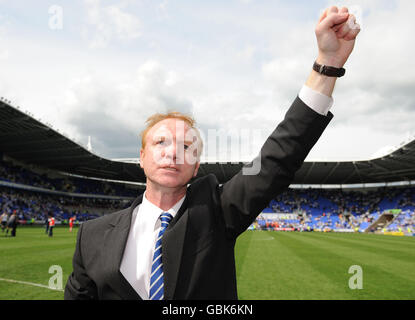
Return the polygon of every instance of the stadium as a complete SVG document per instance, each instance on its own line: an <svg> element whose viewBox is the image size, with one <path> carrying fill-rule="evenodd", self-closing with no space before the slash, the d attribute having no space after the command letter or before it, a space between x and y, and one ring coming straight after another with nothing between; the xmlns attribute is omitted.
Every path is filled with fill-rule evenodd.
<svg viewBox="0 0 415 320"><path fill-rule="evenodd" d="M134 300L131 304L137 315L137 306L169 306L150 315L194 315L193 300L208 300L212 309L205 308L208 315L222 315L246 310L258 316L260 312L335 316L342 313L361 315L361 310L332 300L360 300L358 304L373 317L374 311L403 315L402 304L388 305L383 300L415 300L415 76L413 35L415 2L406 0L378 1L266 1L256 0L212 1L144 1L84 0L53 3L41 1L1 1L0 21L0 167L0 304L15 315L43 310L52 315L51 304L61 307L57 313L83 314L74 303L39 303L35 300ZM126 301L120 307L101 301L87 304L90 311L125 310ZM178 163L178 146L182 157L192 154L199 161ZM184 117L168 118L158 121L167 112L176 112ZM161 304L136 302L140 300L168 300ZM337 308L332 312L326 308L325 299ZM195 128L197 135L188 140L187 134ZM152 129L168 128L158 136ZM156 161L154 155L162 155L163 165ZM290 301L299 299L300 309Z"/></svg>
<svg viewBox="0 0 415 320"><path fill-rule="evenodd" d="M239 238L236 248L236 262L239 299L287 300L310 299L414 299L415 285L415 184L415 139L405 142L383 157L361 161L329 162L305 162L296 175L293 183L287 191L275 197L252 225ZM118 161L102 158L54 129L13 106L10 101L2 98L0 102L0 175L2 232L0 238L0 299L63 299L63 287L72 269L72 260L76 239L77 226L88 220L128 207L145 188L145 176L137 162ZM213 173L221 183L225 183L241 169L244 163L216 163L206 162L201 164L198 177ZM18 223L14 235L7 222L15 213ZM45 228L51 216L56 220L52 236ZM54 278L53 265L63 272L60 277ZM70 231L69 220L74 217L74 229Z"/></svg>

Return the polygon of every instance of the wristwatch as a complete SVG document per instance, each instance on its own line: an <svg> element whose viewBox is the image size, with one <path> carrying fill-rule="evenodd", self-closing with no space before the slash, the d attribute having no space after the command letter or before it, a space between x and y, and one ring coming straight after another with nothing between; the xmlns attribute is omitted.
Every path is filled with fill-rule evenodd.
<svg viewBox="0 0 415 320"><path fill-rule="evenodd" d="M344 76L345 72L345 69L343 68L338 68L330 66L322 65L321 65L314 61L313 70L321 74L325 75L329 77L340 77Z"/></svg>

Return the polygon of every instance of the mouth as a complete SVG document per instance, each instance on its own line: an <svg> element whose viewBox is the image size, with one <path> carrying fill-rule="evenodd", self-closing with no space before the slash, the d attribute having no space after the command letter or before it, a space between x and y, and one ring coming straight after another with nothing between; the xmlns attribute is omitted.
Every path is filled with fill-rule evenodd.
<svg viewBox="0 0 415 320"><path fill-rule="evenodd" d="M179 171L177 167L171 166L164 166L160 168L166 170L173 172L175 172Z"/></svg>

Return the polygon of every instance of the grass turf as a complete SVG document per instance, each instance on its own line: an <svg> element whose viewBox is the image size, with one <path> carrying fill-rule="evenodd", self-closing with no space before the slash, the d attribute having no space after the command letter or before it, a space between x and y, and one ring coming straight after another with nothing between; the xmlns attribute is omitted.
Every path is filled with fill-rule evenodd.
<svg viewBox="0 0 415 320"><path fill-rule="evenodd" d="M306 233L290 233L266 231L247 231L238 238L236 249L236 261L239 299L263 299L268 300L295 299L415 299L415 237L400 237L364 234ZM60 265L63 271L63 288L72 269L71 263L76 239L77 228L71 234L67 228L55 228L53 238L46 237L43 228L29 227L22 227L17 230L17 238L4 237L0 232L0 278L29 282L48 286L49 280L53 275L48 272L51 265ZM63 299L63 292L26 284L12 283L0 280L0 299ZM361 266L363 274L363 289L349 289L349 279L354 275L347 272L352 265Z"/></svg>
<svg viewBox="0 0 415 320"><path fill-rule="evenodd" d="M327 300L362 299L415 299L415 237L400 237L366 234L314 233L301 233L262 231L247 231L238 240L236 253L239 299L323 299ZM355 265L361 266L362 272L362 289L349 289L349 280L355 273L349 274L349 268Z"/></svg>

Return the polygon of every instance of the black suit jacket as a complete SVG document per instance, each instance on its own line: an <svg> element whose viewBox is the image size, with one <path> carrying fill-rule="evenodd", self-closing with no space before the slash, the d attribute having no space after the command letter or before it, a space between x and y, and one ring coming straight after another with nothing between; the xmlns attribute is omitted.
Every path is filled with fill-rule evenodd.
<svg viewBox="0 0 415 320"><path fill-rule="evenodd" d="M284 119L266 141L262 148L258 159L261 163L260 172L256 175L244 175L241 171L225 184L220 185L213 174L195 180L188 188L185 200L178 213L170 223L162 239L164 273L165 299L237 299L237 293L234 248L237 237L246 229L277 194L283 192L290 184L311 148L317 141L332 117L330 112L327 117L320 115L307 106L297 97ZM141 299L136 292L121 274L120 266L129 232L133 209L143 200L140 195L129 208L82 224L78 232L76 248L73 259L73 271L68 280L65 290L65 299Z"/></svg>

